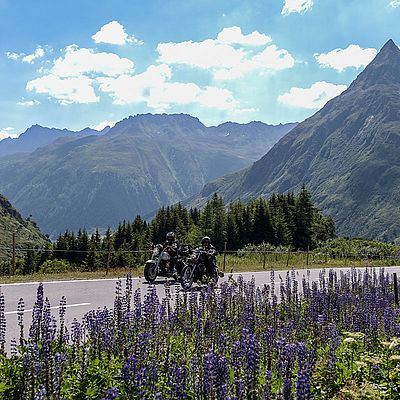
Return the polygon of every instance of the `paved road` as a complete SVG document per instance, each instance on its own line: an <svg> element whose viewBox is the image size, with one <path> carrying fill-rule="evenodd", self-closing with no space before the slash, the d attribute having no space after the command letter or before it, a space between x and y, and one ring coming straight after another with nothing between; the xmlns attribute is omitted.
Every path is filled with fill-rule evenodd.
<svg viewBox="0 0 400 400"><path fill-rule="evenodd" d="M99 279L97 280L85 280L44 282L44 295L49 298L53 315L58 315L58 308L61 297L65 296L67 300L66 323L69 327L74 318L80 320L87 311L105 307L112 308L115 294L115 288L117 279ZM5 294L5 311L7 322L7 332L6 337L8 346L10 341L13 337L18 338L17 311L18 300L23 297L25 304L24 324L26 328L30 324L31 318L31 311L36 299L36 293L38 282L24 283L6 284L2 285L0 290ZM254 275L257 286L262 286L270 283L270 271L264 272L242 273L244 280L250 280ZM142 294L146 292L148 285L143 278L133 278L133 289L141 288ZM164 286L165 280L160 277L156 282L156 286L159 297L162 298L165 294ZM319 269L310 269L310 280L319 280ZM287 271L277 271L275 274L275 282L279 282L279 275L284 279ZM386 267L386 271L393 273L396 272L400 275L400 267ZM306 274L306 270L295 270L297 278L301 282L302 276ZM348 271L348 268L337 268L336 271ZM239 274L235 273L231 275L236 280ZM170 292L175 293L175 288L172 284ZM227 275L219 281L223 281L228 279L228 273Z"/></svg>

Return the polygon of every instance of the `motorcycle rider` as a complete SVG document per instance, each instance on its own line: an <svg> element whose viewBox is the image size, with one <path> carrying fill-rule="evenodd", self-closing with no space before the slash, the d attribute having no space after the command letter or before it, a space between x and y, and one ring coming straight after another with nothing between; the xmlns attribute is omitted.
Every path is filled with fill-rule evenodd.
<svg viewBox="0 0 400 400"><path fill-rule="evenodd" d="M175 264L176 264L176 259L178 255L178 242L177 244L175 233L171 231L166 234L166 240L163 246L164 250L170 255L171 259L170 264L171 262L171 266L172 274L173 276L177 275L177 272Z"/></svg>
<svg viewBox="0 0 400 400"><path fill-rule="evenodd" d="M207 273L210 278L213 278L216 272L216 256L215 258L216 251L215 247L211 244L211 240L209 236L204 236L201 241L201 246L200 250L204 251L205 253L205 259L206 269Z"/></svg>

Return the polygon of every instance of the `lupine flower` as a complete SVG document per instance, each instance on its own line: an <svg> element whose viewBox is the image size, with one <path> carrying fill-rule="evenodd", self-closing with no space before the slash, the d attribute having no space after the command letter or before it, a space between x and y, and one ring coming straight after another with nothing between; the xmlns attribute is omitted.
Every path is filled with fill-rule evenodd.
<svg viewBox="0 0 400 400"><path fill-rule="evenodd" d="M272 399L271 387L272 385L272 371L268 370L266 370L265 375L265 387L264 391L263 400L268 400Z"/></svg>
<svg viewBox="0 0 400 400"><path fill-rule="evenodd" d="M183 399L187 396L185 395L186 389L186 370L184 367L180 367L175 364L169 368L168 377L168 385L170 388L170 392L171 398L178 399Z"/></svg>
<svg viewBox="0 0 400 400"><path fill-rule="evenodd" d="M11 343L11 356L20 358L26 397L43 396L56 399L60 398L66 370L76 370L78 380L89 379L88 366L99 360L114 360L109 364L112 369L120 362L119 379L115 381L115 387L100 387L102 399L118 397L156 399L182 398L239 399L311 399L311 377L322 369L316 367L322 344L328 343L328 381L336 376L336 352L341 340L340 331L358 329L366 335L366 350L384 335L389 337L400 335L399 311L393 307L393 295L387 287L388 276L367 271L358 272L353 269L350 273L322 272L319 283L303 280L303 296L299 292L293 270L282 284L282 304L277 304L272 281L270 287L256 288L254 280L247 282L240 278L233 284L224 283L219 289L209 288L185 293L179 290L173 299L166 285L167 297L160 302L154 286L150 286L142 302L140 291L135 291L131 308L132 281L128 277L124 293L121 282L117 283L115 308L111 310L105 308L89 312L84 316L83 323L73 320L69 336L67 327L63 325L65 298L60 301L60 326L51 314L49 301L44 297L42 284L38 289L29 336L25 339L22 332L20 339L21 347L17 349L15 338ZM377 385L385 374L376 364L370 371ZM21 299L18 306L18 324L23 327L24 303ZM61 346L55 338L62 337Z"/></svg>
<svg viewBox="0 0 400 400"><path fill-rule="evenodd" d="M288 377L284 378L283 396L284 400L292 400L293 397L292 392L292 382L291 378Z"/></svg>
<svg viewBox="0 0 400 400"><path fill-rule="evenodd" d="M11 340L10 349L10 353L11 357L16 357L18 353L17 344L17 342L15 338L12 338Z"/></svg>
<svg viewBox="0 0 400 400"><path fill-rule="evenodd" d="M242 346L244 350L246 370L246 383L249 388L254 389L256 385L257 377L259 372L260 366L260 346L258 340L257 335L248 333L244 333L242 341Z"/></svg>
<svg viewBox="0 0 400 400"><path fill-rule="evenodd" d="M24 301L21 297L18 302L17 311L18 320L18 324L20 331L20 335L19 342L22 347L24 343L24 327L23 323L24 307Z"/></svg>
<svg viewBox="0 0 400 400"><path fill-rule="evenodd" d="M44 385L40 385L36 393L35 394L34 400L45 400L47 399L46 395L46 391Z"/></svg>
<svg viewBox="0 0 400 400"><path fill-rule="evenodd" d="M310 400L311 398L310 372L308 367L305 368L300 370L299 371L297 377L296 385L296 389L297 399L300 400Z"/></svg>
<svg viewBox="0 0 400 400"><path fill-rule="evenodd" d="M5 310L4 293L0 292L0 353L4 353L5 349L5 341L6 327Z"/></svg>
<svg viewBox="0 0 400 400"><path fill-rule="evenodd" d="M100 399L103 400L111 400L118 399L119 396L118 395L119 392L117 388L116 387L112 387L107 390L107 391L104 398Z"/></svg>

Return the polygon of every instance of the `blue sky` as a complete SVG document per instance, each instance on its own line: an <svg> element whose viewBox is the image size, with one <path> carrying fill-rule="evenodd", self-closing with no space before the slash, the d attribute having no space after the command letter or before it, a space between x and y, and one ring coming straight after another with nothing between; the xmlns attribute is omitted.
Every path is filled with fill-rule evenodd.
<svg viewBox="0 0 400 400"><path fill-rule="evenodd" d="M342 92L390 37L399 45L400 0L215 0L121 1L86 0L62 2L54 1L0 0L0 139L8 136L15 137L33 124L78 130L88 126L99 127L139 113L189 113L208 125L218 124L228 120L242 122L257 120L275 124L302 120L314 113L328 100Z"/></svg>

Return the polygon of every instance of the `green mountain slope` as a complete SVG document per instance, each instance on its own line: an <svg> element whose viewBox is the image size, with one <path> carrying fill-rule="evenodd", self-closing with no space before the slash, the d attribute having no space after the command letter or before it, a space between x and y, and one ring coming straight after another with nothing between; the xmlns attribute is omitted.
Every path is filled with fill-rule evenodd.
<svg viewBox="0 0 400 400"><path fill-rule="evenodd" d="M38 245L39 246L46 242L47 238L40 232L35 223L27 219L23 219L19 212L17 211L5 197L0 194L0 259L4 259L6 257L11 255L12 241L13 233L15 233L17 248L30 248Z"/></svg>
<svg viewBox="0 0 400 400"><path fill-rule="evenodd" d="M0 190L7 195L24 215L32 214L39 225L45 232L55 235L65 229L75 229L114 226L123 219L133 219L137 213L144 215L164 205L176 202L199 191L206 182L248 165L271 147L274 143L295 125L290 124L273 127L262 123L240 124L207 128L199 120L188 115L155 115L147 114L128 118L120 122L102 136L89 136L78 139L63 138L30 154L9 156L0 158Z"/></svg>
<svg viewBox="0 0 400 400"><path fill-rule="evenodd" d="M316 205L335 217L339 234L393 240L400 236L400 50L390 39L374 59L344 93L328 102L321 110L300 124L278 142L268 153L249 168L206 185L198 196L192 200L192 204L201 204L216 190L227 200L238 198L244 199L260 195L267 196L273 192L297 191L304 182L311 192Z"/></svg>

